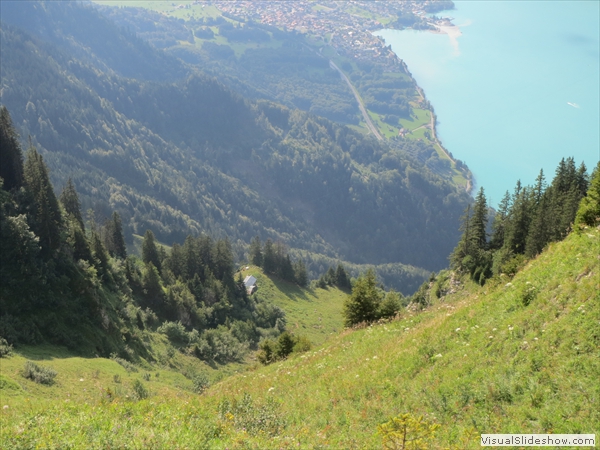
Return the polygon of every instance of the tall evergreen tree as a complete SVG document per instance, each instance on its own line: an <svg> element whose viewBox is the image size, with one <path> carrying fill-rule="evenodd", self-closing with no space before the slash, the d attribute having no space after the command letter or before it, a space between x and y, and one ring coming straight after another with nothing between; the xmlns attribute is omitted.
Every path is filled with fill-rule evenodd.
<svg viewBox="0 0 600 450"><path fill-rule="evenodd" d="M306 287L308 283L308 278L306 268L304 261L301 258L295 261L293 265L294 275L296 282L300 287Z"/></svg>
<svg viewBox="0 0 600 450"><path fill-rule="evenodd" d="M600 226L600 162L598 162L594 170L587 194L581 201L575 220L576 230L579 230L581 226Z"/></svg>
<svg viewBox="0 0 600 450"><path fill-rule="evenodd" d="M6 107L2 106L0 109L0 177L4 179L3 189L7 190L18 189L23 185L24 177L23 156L17 133L13 126L11 117Z"/></svg>
<svg viewBox="0 0 600 450"><path fill-rule="evenodd" d="M117 211L114 211L111 220L111 228L110 226L112 248L114 255L118 258L124 259L127 258L127 247L125 244L125 239L123 236L123 226L121 223L121 217Z"/></svg>
<svg viewBox="0 0 600 450"><path fill-rule="evenodd" d="M81 204L76 190L71 178L69 178L67 183L62 192L59 198L61 203L65 209L66 213L72 215L79 224L82 230L85 231L85 227L83 219L81 212Z"/></svg>
<svg viewBox="0 0 600 450"><path fill-rule="evenodd" d="M60 231L62 224L62 219L57 198L54 193L52 185L50 181L47 168L42 157L32 145L31 145L28 151L24 167L24 175L28 191L33 199L33 204L34 210L32 220L32 229L39 238L43 253L47 256L60 247Z"/></svg>
<svg viewBox="0 0 600 450"><path fill-rule="evenodd" d="M341 289L351 289L351 284L350 279L343 265L341 263L337 265L336 272L335 271L336 285Z"/></svg>
<svg viewBox="0 0 600 450"><path fill-rule="evenodd" d="M504 244L506 225L507 227L507 220L511 205L511 198L509 192L507 191L498 206L492 227L492 235L490 239L489 247L494 250L502 248Z"/></svg>
<svg viewBox="0 0 600 450"><path fill-rule="evenodd" d="M151 230L147 230L145 233L142 245L142 260L147 264L152 263L155 268L160 271L161 267L161 262L156 244L154 235Z"/></svg>
<svg viewBox="0 0 600 450"><path fill-rule="evenodd" d="M252 240L250 244L249 251L249 262L254 265L261 267L263 263L263 258L261 242L259 236L255 236Z"/></svg>
<svg viewBox="0 0 600 450"><path fill-rule="evenodd" d="M487 201L485 196L483 187L481 187L476 197L471 220L471 237L473 246L479 250L485 249L487 245L487 236L486 234L488 218L488 210Z"/></svg>
<svg viewBox="0 0 600 450"><path fill-rule="evenodd" d="M526 187L522 188L519 180L513 198L511 211L509 215L508 226L506 230L504 246L510 251L516 254L523 254L525 251L526 243L532 213L530 189Z"/></svg>
<svg viewBox="0 0 600 450"><path fill-rule="evenodd" d="M265 243L263 257L263 268L266 273L275 273L276 269L276 256L274 248L273 243L269 238Z"/></svg>
<svg viewBox="0 0 600 450"><path fill-rule="evenodd" d="M352 326L364 322L371 322L378 319L378 314L381 301L383 296L377 286L376 276L374 270L370 269L365 274L357 279L352 289L351 295L345 300L343 313L345 326Z"/></svg>

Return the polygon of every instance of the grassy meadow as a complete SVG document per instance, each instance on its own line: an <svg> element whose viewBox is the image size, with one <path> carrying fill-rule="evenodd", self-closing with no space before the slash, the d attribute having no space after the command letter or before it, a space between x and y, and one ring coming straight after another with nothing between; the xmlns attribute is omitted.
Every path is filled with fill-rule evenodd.
<svg viewBox="0 0 600 450"><path fill-rule="evenodd" d="M131 373L115 362L101 358L85 359L48 349L22 349L1 360L2 412L0 419L0 442L8 448L381 448L382 438L377 426L405 413L440 426L425 442L426 448L479 448L479 433L600 433L600 372L599 229L587 229L551 246L542 255L530 262L512 279L502 276L481 287L443 272L432 284L432 291L442 295L423 311L407 310L396 321L340 332L311 351L265 367L252 363L199 394L192 392L190 381L173 367L140 368ZM313 294L267 280L259 275L259 293L281 298L281 305L305 302L314 313ZM37 385L18 374L27 358L52 367L58 372L54 386ZM148 397L140 400L133 386L137 378L147 390ZM289 312L289 326L303 317L299 307L294 320Z"/></svg>

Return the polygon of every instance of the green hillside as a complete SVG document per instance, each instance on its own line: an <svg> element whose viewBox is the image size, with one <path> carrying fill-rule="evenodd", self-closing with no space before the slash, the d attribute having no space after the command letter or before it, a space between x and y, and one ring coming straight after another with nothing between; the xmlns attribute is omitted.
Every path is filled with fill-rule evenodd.
<svg viewBox="0 0 600 450"><path fill-rule="evenodd" d="M260 269L254 266L245 266L241 272L244 277L251 275L257 278L258 291L255 295L282 308L286 312L287 329L296 334L306 336L314 344L321 344L329 337L340 332L343 328L343 303L348 294L340 289L331 286L326 289L314 287L304 289L295 284L272 277L265 276Z"/></svg>
<svg viewBox="0 0 600 450"><path fill-rule="evenodd" d="M63 365L61 354L53 360L38 361L43 365L52 365L58 369L57 386L43 387L23 379L18 373L25 359L18 355L2 361L2 392L1 439L9 449L36 445L40 448L89 447L204 448L378 448L383 440L376 427L405 412L440 426L426 448L479 448L479 433L599 433L600 369L600 318L599 279L600 229L588 228L550 247L510 279L504 275L491 280L483 287L442 272L432 284L438 284L443 296L424 311L408 310L396 321L343 332L312 351L266 367L257 367L219 382L200 396L177 387L177 377L161 371L157 379L152 369L150 380L141 382L150 392L148 399L136 401L125 396L132 380L143 376L124 373L119 394L113 375L122 368L104 359L68 359L71 369ZM262 278L264 296L273 288ZM171 388L163 381L171 376Z"/></svg>

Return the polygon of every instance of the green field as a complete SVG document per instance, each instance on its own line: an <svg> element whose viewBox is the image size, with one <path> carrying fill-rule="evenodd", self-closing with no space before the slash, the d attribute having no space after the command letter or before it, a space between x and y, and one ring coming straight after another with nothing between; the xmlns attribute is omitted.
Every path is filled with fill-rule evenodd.
<svg viewBox="0 0 600 450"><path fill-rule="evenodd" d="M326 289L314 288L303 289L294 284L264 275L260 269L254 266L249 266L241 272L244 279L248 274L257 277L257 284L259 288L256 295L268 300L280 307L286 312L287 328L292 332L299 335L305 335L313 344L320 345L327 339L343 329L343 319L342 315L343 303L348 294L336 288L330 287Z"/></svg>
<svg viewBox="0 0 600 450"><path fill-rule="evenodd" d="M441 273L435 282L443 296L422 312L406 311L397 321L342 332L308 352L265 367L254 365L213 385L202 396L191 392L189 379L168 368L139 369L139 373L129 373L112 360L77 358L50 348L17 350L16 355L2 361L0 383L4 408L0 417L0 440L5 448L299 448L381 448L382 440L376 426L404 413L440 426L425 448L480 448L479 433L599 433L600 357L598 261L600 229L588 229L551 246L512 279L502 275L482 287ZM36 385L18 374L25 360L47 356L36 362L52 366L59 372L55 386ZM285 291L288 302L304 302L311 294L261 278L259 291L277 298ZM139 378L150 394L146 400L136 400L132 385ZM142 379L146 370L150 381Z"/></svg>
<svg viewBox="0 0 600 450"><path fill-rule="evenodd" d="M422 126L429 124L431 120L431 114L429 110L421 109L417 108L413 108L413 112L412 116L410 120L406 119L400 119L401 126L407 130L411 131Z"/></svg>
<svg viewBox="0 0 600 450"><path fill-rule="evenodd" d="M194 2L190 0L179 0L176 2L169 1L119 0L92 0L97 4L115 7L133 7L149 9L162 13L172 17L180 18L185 20L202 18L207 17L216 17L221 16L221 12L214 6L209 4L198 4L194 5ZM178 6L183 4L184 8Z"/></svg>

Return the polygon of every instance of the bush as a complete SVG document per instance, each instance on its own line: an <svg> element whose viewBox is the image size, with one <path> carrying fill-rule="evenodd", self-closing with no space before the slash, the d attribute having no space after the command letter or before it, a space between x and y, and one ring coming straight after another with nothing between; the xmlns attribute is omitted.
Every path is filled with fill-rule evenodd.
<svg viewBox="0 0 600 450"><path fill-rule="evenodd" d="M388 422L378 426L378 433L382 436L384 448L393 449L420 449L430 448L431 442L435 436L435 432L441 425L432 423L421 417L416 418L408 414L402 414L401 416L395 417Z"/></svg>
<svg viewBox="0 0 600 450"><path fill-rule="evenodd" d="M146 399L149 395L149 391L139 379L135 379L132 385L133 393L134 397L138 400Z"/></svg>
<svg viewBox="0 0 600 450"><path fill-rule="evenodd" d="M180 322L165 322L156 330L160 333L164 334L168 337L171 342L180 344L185 345L190 341L190 337L182 323Z"/></svg>
<svg viewBox="0 0 600 450"><path fill-rule="evenodd" d="M13 349L12 345L7 342L4 338L0 337L0 358L10 356L12 353L12 349Z"/></svg>
<svg viewBox="0 0 600 450"><path fill-rule="evenodd" d="M24 377L33 381L40 384L50 385L54 383L54 379L57 375L57 373L53 368L40 366L36 364L31 361L26 361L23 372L23 377Z"/></svg>
<svg viewBox="0 0 600 450"><path fill-rule="evenodd" d="M298 353L310 350L311 346L311 342L304 336L296 336L286 331L279 336L276 342L274 339L265 339L259 346L260 350L257 355L257 359L263 364L266 365L276 361L286 359L291 353L295 352Z"/></svg>
<svg viewBox="0 0 600 450"><path fill-rule="evenodd" d="M206 374L202 373L201 374L197 374L193 379L193 391L196 393L201 394L210 386L210 382L208 377Z"/></svg>

